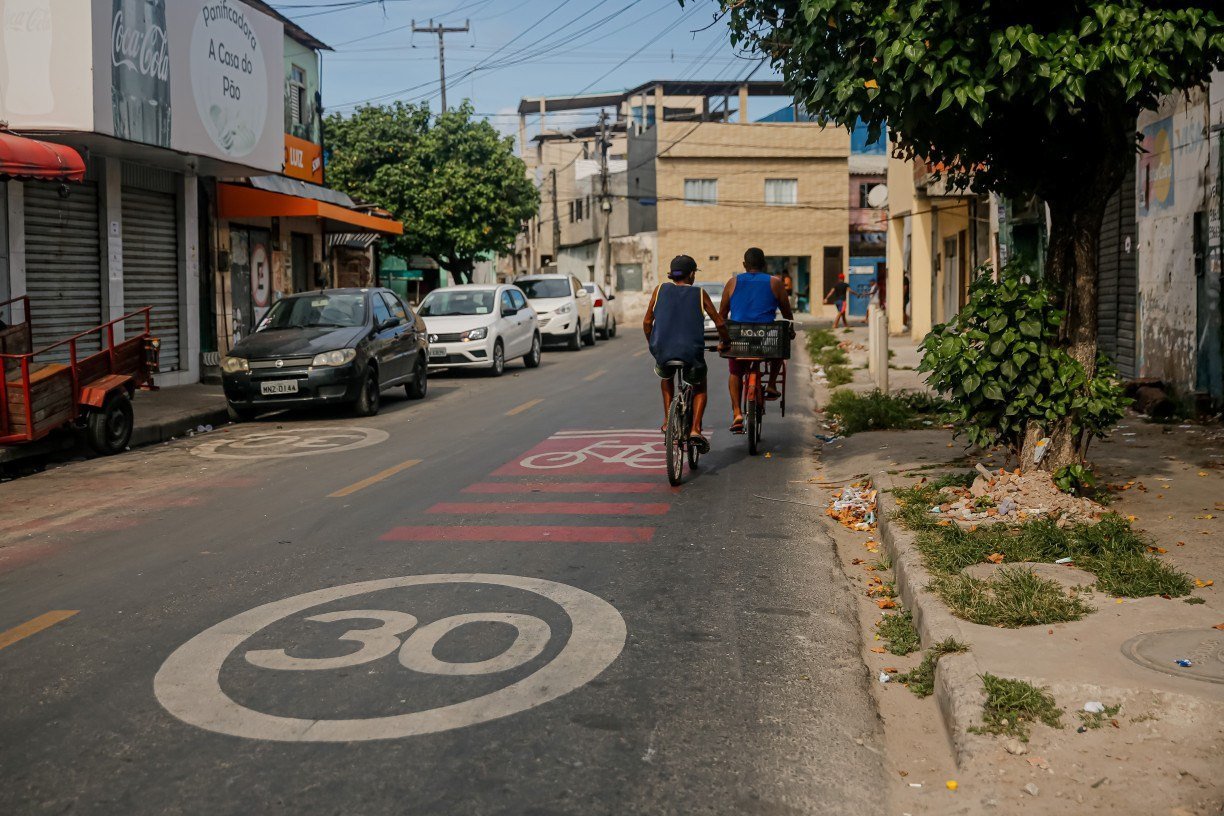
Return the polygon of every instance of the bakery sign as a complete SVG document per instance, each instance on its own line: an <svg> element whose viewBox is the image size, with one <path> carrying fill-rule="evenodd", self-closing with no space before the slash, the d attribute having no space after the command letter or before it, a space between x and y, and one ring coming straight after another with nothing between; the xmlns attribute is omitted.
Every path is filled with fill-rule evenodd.
<svg viewBox="0 0 1224 816"><path fill-rule="evenodd" d="M323 164L322 147L310 141L285 133L284 138L284 158L283 175L317 184L323 184Z"/></svg>

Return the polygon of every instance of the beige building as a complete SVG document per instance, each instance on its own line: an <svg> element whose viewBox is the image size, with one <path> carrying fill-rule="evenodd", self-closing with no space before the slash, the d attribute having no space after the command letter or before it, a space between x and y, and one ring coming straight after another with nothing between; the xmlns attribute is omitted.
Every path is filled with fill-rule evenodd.
<svg viewBox="0 0 1224 816"><path fill-rule="evenodd" d="M509 275L552 268L598 282L619 295L626 316L640 314L653 287L665 276L668 260L678 254L691 254L699 263L702 279L721 281L740 271L743 251L754 244L766 250L772 272L790 272L799 306L812 313L832 312L822 305L823 294L848 267L849 209L846 196L850 142L848 132L794 119L794 108L779 82L652 82L620 94L548 99L524 99L520 106L520 139L529 171L541 191L541 211L521 236ZM565 130L549 128L549 122L599 108L608 112L607 185L605 194L598 126L590 125ZM766 116L756 122L748 116L749 101L754 97ZM543 123L532 139L527 136L528 116ZM783 109L758 97L784 97ZM605 225L609 249L601 249Z"/></svg>
<svg viewBox="0 0 1224 816"><path fill-rule="evenodd" d="M927 163L890 158L888 168L889 221L888 250L889 285L886 294L889 331L894 334L907 334L919 341L937 324L953 317L967 301L969 284L974 270L984 263L995 265L991 198L968 191L954 191L936 177L935 169Z"/></svg>

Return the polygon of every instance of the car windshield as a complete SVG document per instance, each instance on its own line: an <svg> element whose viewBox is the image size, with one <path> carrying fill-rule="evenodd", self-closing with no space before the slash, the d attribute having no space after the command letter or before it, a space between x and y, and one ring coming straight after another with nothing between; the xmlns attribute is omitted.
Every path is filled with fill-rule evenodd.
<svg viewBox="0 0 1224 816"><path fill-rule="evenodd" d="M535 279L516 281L517 285L524 291L529 299L558 298L572 295L569 282L564 279Z"/></svg>
<svg viewBox="0 0 1224 816"><path fill-rule="evenodd" d="M495 290L465 290L457 291L437 290L432 292L422 301L419 311L420 316L429 317L483 315L492 313L495 301Z"/></svg>
<svg viewBox="0 0 1224 816"><path fill-rule="evenodd" d="M708 282L704 282L696 284L702 289L705 290L712 299L720 299L724 289L724 284Z"/></svg>
<svg viewBox="0 0 1224 816"><path fill-rule="evenodd" d="M327 294L319 293L310 295L286 298L275 303L259 326L259 330L322 327L356 327L364 325L366 317L365 295L361 293L343 293Z"/></svg>

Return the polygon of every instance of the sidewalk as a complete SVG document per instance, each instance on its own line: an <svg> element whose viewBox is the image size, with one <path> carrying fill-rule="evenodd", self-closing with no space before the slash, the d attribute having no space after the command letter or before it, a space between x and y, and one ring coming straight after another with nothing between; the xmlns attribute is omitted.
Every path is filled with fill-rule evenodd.
<svg viewBox="0 0 1224 816"><path fill-rule="evenodd" d="M878 535L858 533L856 564L878 547L894 577L898 605L912 614L924 650L950 637L971 647L967 653L946 655L938 664L933 698L954 751L960 782L956 803L995 812L1215 814L1224 802L1224 781L1218 773L1224 751L1224 631L1212 628L1224 622L1224 599L1214 584L1196 587L1188 598L1116 598L1097 589L1084 597L1095 610L1078 621L1006 630L957 619L933 591L912 533L891 517L897 505L889 490L950 472L963 473L978 460L995 469L1001 464L969 450L946 429L868 432L825 444L821 456L826 481L832 483L869 473L880 492ZM1119 487L1109 508L1151 536L1160 558L1203 584L1224 579L1224 427L1188 424L1179 426L1153 425L1132 414L1093 449L1091 459L1104 481ZM1029 744L972 732L983 723L983 672L1047 687L1063 712L1061 730L1035 724ZM1121 708L1098 728L1078 732L1078 713L1089 700ZM1033 568L1067 586L1094 584L1095 575L1068 567L1040 564ZM869 665L877 672L887 668L905 672L917 665L920 652L905 657L868 653ZM1134 637L1173 630L1191 633L1179 644L1135 645ZM868 390L865 350L850 349L856 391ZM895 368L889 372L893 390L922 388L917 373ZM893 366L917 365L917 353L912 343L897 343ZM966 569L981 578L998 568L985 562ZM1195 669L1180 669L1173 661L1193 656ZM830 389L814 382L820 404L825 404ZM844 336L858 340L862 328ZM864 567L850 566L852 577Z"/></svg>
<svg viewBox="0 0 1224 816"><path fill-rule="evenodd" d="M133 400L135 426L130 443L133 448L162 442L184 434L202 425L218 426L229 422L224 395L220 385L193 384L154 391L137 391ZM72 434L54 434L51 438L27 445L0 446L0 465L48 455L65 450L84 450L84 444Z"/></svg>

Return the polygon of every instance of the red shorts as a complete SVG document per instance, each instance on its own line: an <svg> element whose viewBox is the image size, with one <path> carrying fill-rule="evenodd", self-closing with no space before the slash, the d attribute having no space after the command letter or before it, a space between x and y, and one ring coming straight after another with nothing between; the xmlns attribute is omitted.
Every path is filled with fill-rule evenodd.
<svg viewBox="0 0 1224 816"><path fill-rule="evenodd" d="M746 375L752 360L740 358L727 358L729 372L731 376L742 377ZM779 371L781 367L781 360L769 360L765 362L765 369L771 373Z"/></svg>

